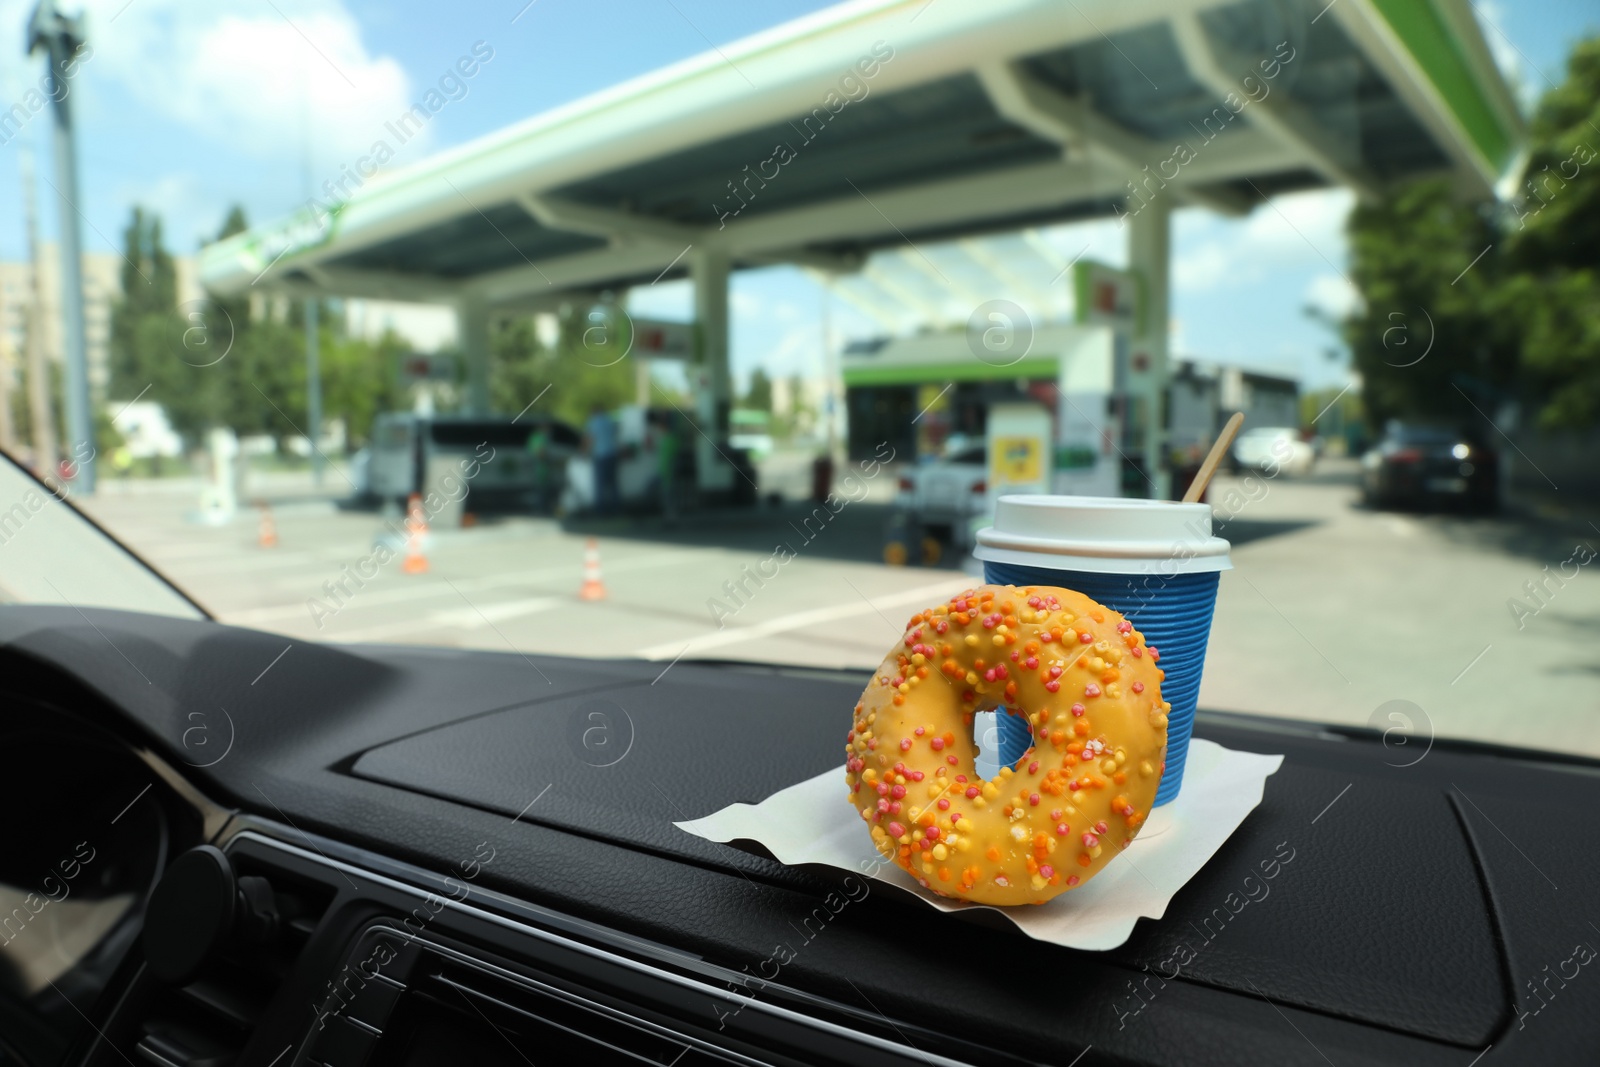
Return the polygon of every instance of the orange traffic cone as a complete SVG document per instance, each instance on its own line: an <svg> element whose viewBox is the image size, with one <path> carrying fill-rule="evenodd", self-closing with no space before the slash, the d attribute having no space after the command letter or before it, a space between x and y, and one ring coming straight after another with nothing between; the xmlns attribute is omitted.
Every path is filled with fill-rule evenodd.
<svg viewBox="0 0 1600 1067"><path fill-rule="evenodd" d="M580 599L592 601L606 598L607 594L602 580L598 544L594 538L589 538L586 543L584 554L584 580L580 592Z"/></svg>
<svg viewBox="0 0 1600 1067"><path fill-rule="evenodd" d="M258 547L265 548L272 548L278 546L278 537L274 520L269 506L264 501L258 504L260 511L260 516L258 538Z"/></svg>
<svg viewBox="0 0 1600 1067"><path fill-rule="evenodd" d="M407 535L406 554L402 568L404 574L422 574L428 571L429 565L422 546L422 542L427 533L427 524L422 510L420 493L410 495L407 522Z"/></svg>

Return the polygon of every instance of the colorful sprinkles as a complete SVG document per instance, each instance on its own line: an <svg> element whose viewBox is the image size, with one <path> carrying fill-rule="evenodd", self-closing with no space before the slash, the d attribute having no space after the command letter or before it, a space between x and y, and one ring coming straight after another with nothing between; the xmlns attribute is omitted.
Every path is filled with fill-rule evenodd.
<svg viewBox="0 0 1600 1067"><path fill-rule="evenodd" d="M904 635L860 698L846 742L846 770L852 806L869 825L876 848L928 888L945 896L991 904L1041 903L1089 878L1131 841L1151 808L1163 761L1168 705L1161 700L1159 658L1129 621L1082 595L1065 589L984 585L910 617ZM993 709L1026 717L1035 739L1023 760L986 782L975 775L972 728L977 712Z"/></svg>

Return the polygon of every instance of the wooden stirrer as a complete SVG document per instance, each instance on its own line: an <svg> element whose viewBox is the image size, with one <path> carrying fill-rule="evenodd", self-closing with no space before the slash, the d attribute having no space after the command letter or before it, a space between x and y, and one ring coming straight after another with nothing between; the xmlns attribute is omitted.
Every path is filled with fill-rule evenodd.
<svg viewBox="0 0 1600 1067"><path fill-rule="evenodd" d="M1195 503L1200 500L1222 459L1231 445L1244 420L1243 412L1236 412L1227 422L1206 457L1197 475L1182 498L1183 503Z"/></svg>

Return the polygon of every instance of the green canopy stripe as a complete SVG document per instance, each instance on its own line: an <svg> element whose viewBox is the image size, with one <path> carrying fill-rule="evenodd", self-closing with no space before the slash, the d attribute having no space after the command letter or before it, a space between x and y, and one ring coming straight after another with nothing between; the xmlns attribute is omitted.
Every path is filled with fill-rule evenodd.
<svg viewBox="0 0 1600 1067"><path fill-rule="evenodd" d="M1457 41L1431 0L1370 0L1374 6L1396 34L1450 109L1485 160L1498 172L1509 166L1514 147L1512 135L1497 116Z"/></svg>
<svg viewBox="0 0 1600 1067"><path fill-rule="evenodd" d="M842 370L846 386L883 385L899 385L938 382L1045 378L1054 379L1059 374L1060 362L1056 357L1024 359L1008 366L993 365L977 360L954 363L937 362L933 363L853 367Z"/></svg>

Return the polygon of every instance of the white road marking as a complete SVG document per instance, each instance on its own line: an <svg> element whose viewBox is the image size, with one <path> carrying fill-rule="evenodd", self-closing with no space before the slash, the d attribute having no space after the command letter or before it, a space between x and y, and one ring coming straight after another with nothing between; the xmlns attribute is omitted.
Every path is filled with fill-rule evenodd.
<svg viewBox="0 0 1600 1067"><path fill-rule="evenodd" d="M450 609L375 626L322 634L322 640L337 642L356 642L377 641L408 634L422 634L437 630L461 631L480 628L495 622L533 614L573 602L570 598L539 597L491 604L481 608Z"/></svg>
<svg viewBox="0 0 1600 1067"><path fill-rule="evenodd" d="M387 588L356 590L347 602L352 609L458 595L448 585L430 578L392 578L386 568L367 581L368 585L381 581ZM220 612L223 621L237 625L255 625L311 616L305 600L315 597L331 607L336 606L321 587L308 576L298 581L278 583L297 587L304 598L291 603ZM575 560L569 565L544 567L456 581L456 588L469 593L500 590L513 586L570 576L576 590L581 577L581 561ZM641 556L603 564L606 575L684 564L686 556L681 551ZM336 570L318 578L325 582L337 577ZM409 584L389 586L389 582L402 580Z"/></svg>
<svg viewBox="0 0 1600 1067"><path fill-rule="evenodd" d="M541 597L531 599L489 604L481 608L471 607L434 613L428 617L429 623L455 629L472 629L539 612L569 602L560 598L550 597Z"/></svg>
<svg viewBox="0 0 1600 1067"><path fill-rule="evenodd" d="M691 641L691 647L698 653L823 623L844 617L871 613L884 608L897 607L915 603L928 603L974 585L973 578L962 576L853 604L848 602L782 615L753 625L712 630ZM685 649L680 638L645 648L636 653L640 658L658 660L669 656L682 655Z"/></svg>

